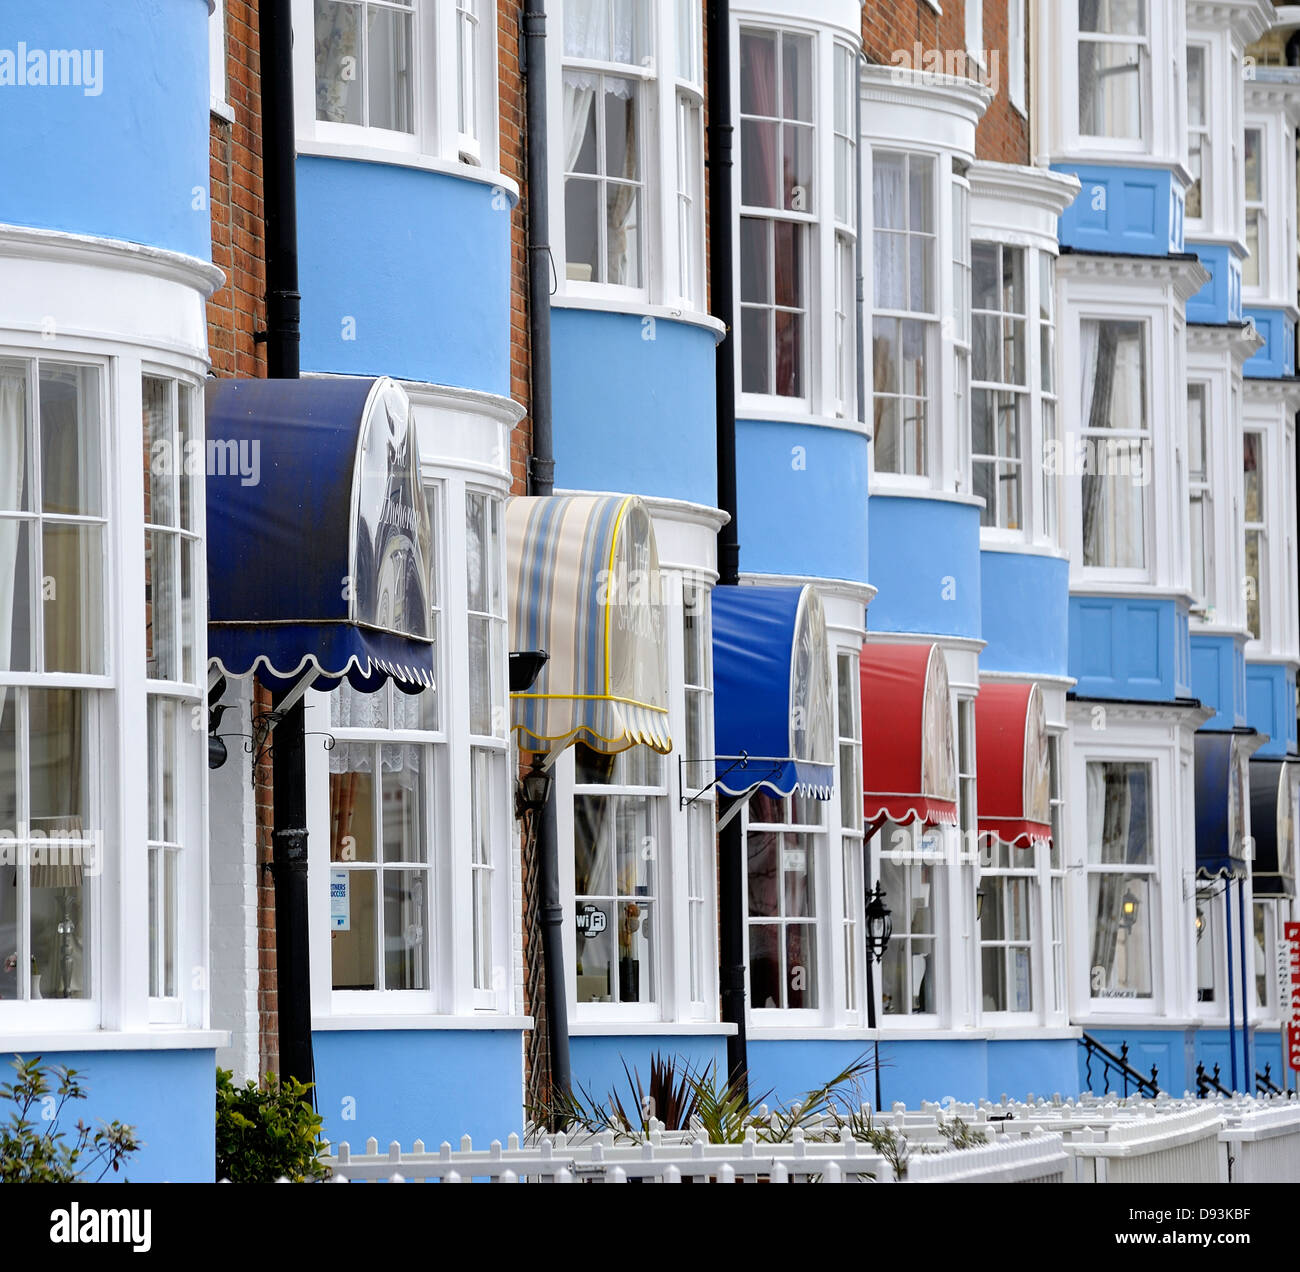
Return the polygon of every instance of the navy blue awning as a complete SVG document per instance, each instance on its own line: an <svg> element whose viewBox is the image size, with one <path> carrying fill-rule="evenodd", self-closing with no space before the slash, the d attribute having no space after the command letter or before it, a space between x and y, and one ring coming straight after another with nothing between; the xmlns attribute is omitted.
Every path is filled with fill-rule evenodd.
<svg viewBox="0 0 1300 1272"><path fill-rule="evenodd" d="M1201 730L1195 734L1196 872L1199 877L1244 877L1248 870L1247 855L1246 738L1240 732L1218 732Z"/></svg>
<svg viewBox="0 0 1300 1272"><path fill-rule="evenodd" d="M1252 886L1255 897L1293 897L1295 893L1295 874L1297 819L1297 803L1300 796L1300 761L1293 759L1252 758L1250 765L1251 832L1255 850L1252 866Z"/></svg>
<svg viewBox="0 0 1300 1272"><path fill-rule="evenodd" d="M744 795L761 786L782 797L796 791L829 800L834 785L834 747L831 678L824 612L819 595L812 587L721 586L712 593L715 737L718 786L729 795Z"/></svg>
<svg viewBox="0 0 1300 1272"><path fill-rule="evenodd" d="M209 595L209 654L225 672L238 677L256 671L269 683L283 688L312 672L318 688L326 688L346 677L355 688L371 692L390 679L410 693L434 684L430 592L431 526L420 477L416 432L405 390L388 378L210 381L207 392L207 523Z"/></svg>

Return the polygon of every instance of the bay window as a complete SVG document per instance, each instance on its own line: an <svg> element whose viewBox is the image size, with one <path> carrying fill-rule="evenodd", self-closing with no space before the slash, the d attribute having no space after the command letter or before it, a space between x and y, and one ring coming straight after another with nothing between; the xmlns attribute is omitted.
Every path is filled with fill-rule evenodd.
<svg viewBox="0 0 1300 1272"><path fill-rule="evenodd" d="M927 156L881 150L872 153L875 269L873 336L875 469L879 472L919 476L929 475L931 454L930 421L934 350L938 331L936 191L935 159Z"/></svg>
<svg viewBox="0 0 1300 1272"><path fill-rule="evenodd" d="M414 0L314 0L316 115L317 120L410 133L414 131Z"/></svg>
<svg viewBox="0 0 1300 1272"><path fill-rule="evenodd" d="M746 856L747 860L749 1001L752 1009L817 1009L820 1005L818 967L818 894L826 842L823 802L796 794L783 798L761 790L750 799L747 811Z"/></svg>
<svg viewBox="0 0 1300 1272"><path fill-rule="evenodd" d="M789 398L807 397L811 234L819 211L814 182L815 128L812 37L783 32L742 28L740 35L740 188L741 364L742 392Z"/></svg>
<svg viewBox="0 0 1300 1272"><path fill-rule="evenodd" d="M105 576L109 530L105 475L104 374L99 366L41 358L0 358L0 630L0 1000L90 999L94 991L94 876L99 873L103 825L99 717L108 682L109 647Z"/></svg>
<svg viewBox="0 0 1300 1272"><path fill-rule="evenodd" d="M1148 330L1144 322L1108 319L1084 319L1081 324L1081 360L1083 368L1082 430L1084 449L1082 484L1083 566L1116 570L1143 570L1148 566L1146 493L1150 478L1150 432L1147 406Z"/></svg>
<svg viewBox="0 0 1300 1272"><path fill-rule="evenodd" d="M1214 569L1214 516L1210 461L1212 442L1208 418L1209 385L1203 381L1188 384L1188 450L1190 551L1192 575L1192 588L1198 610L1212 612L1215 602Z"/></svg>
<svg viewBox="0 0 1300 1272"><path fill-rule="evenodd" d="M1078 0L1078 34L1077 55L1079 132L1081 136L1134 141L1143 140L1149 117L1149 76L1150 42L1146 0Z"/></svg>
<svg viewBox="0 0 1300 1272"><path fill-rule="evenodd" d="M649 93L651 50L645 0L628 4L607 0L568 0L564 7L563 50L564 193L567 278L639 289L643 284L644 256L643 220L646 99Z"/></svg>
<svg viewBox="0 0 1300 1272"><path fill-rule="evenodd" d="M1037 848L1017 849L990 835L982 846L980 877L981 901L979 918L983 1007L985 1012L1028 1013L1035 1009L1034 983L1036 934L1034 916L1039 909L1036 857Z"/></svg>
<svg viewBox="0 0 1300 1272"><path fill-rule="evenodd" d="M1089 976L1093 999L1151 999L1154 995L1154 927L1158 896L1158 882L1152 814L1154 793L1153 768L1150 763L1105 760L1086 763L1088 914L1091 922Z"/></svg>
<svg viewBox="0 0 1300 1272"><path fill-rule="evenodd" d="M1210 208L1207 181L1212 169L1209 78L1210 74L1209 46L1192 43L1186 47L1187 78L1188 167L1193 179L1185 194L1185 216L1189 221L1208 219Z"/></svg>
<svg viewBox="0 0 1300 1272"><path fill-rule="evenodd" d="M1245 499L1244 523L1245 545L1245 574L1243 582L1245 593L1248 629L1253 640L1263 640L1265 635L1264 624L1267 617L1265 590L1268 567L1268 534L1266 516L1266 440L1263 432L1248 431L1243 434L1244 485Z"/></svg>
<svg viewBox="0 0 1300 1272"><path fill-rule="evenodd" d="M1020 248L994 243L976 243L973 248L972 327L973 331L972 450L974 493L985 500L980 525L1018 531L1023 526L1023 438L1028 425L1028 408L1026 251Z"/></svg>
<svg viewBox="0 0 1300 1272"><path fill-rule="evenodd" d="M667 793L664 758L643 745L608 757L578 742L574 747L575 781L573 805L575 910L577 933L575 971L578 1003L654 1004L659 1000L659 940L662 828Z"/></svg>
<svg viewBox="0 0 1300 1272"><path fill-rule="evenodd" d="M1057 427L1055 257L1041 250L1038 254L1038 279L1041 431L1040 446L1044 459L1040 466L1042 475L1042 530L1047 539L1052 543L1059 542L1059 466L1048 462L1046 457L1058 451L1060 443Z"/></svg>
<svg viewBox="0 0 1300 1272"><path fill-rule="evenodd" d="M1246 243L1248 255L1242 266L1243 287L1265 287L1268 271L1266 253L1268 242L1263 132L1261 128L1247 128L1244 133L1243 155L1244 165L1244 193L1246 224Z"/></svg>
<svg viewBox="0 0 1300 1272"><path fill-rule="evenodd" d="M320 155L358 147L492 170L497 162L496 0L292 0L295 37L294 56L296 107L300 151Z"/></svg>
<svg viewBox="0 0 1300 1272"><path fill-rule="evenodd" d="M430 711L436 690L408 696L390 684L373 694L360 694L344 683L330 697L331 732L336 742L329 754L330 849L329 860L331 983L334 990L367 991L427 991L431 988L432 904L431 864L438 848L434 834L435 775L441 758L440 738L430 726Z"/></svg>
<svg viewBox="0 0 1300 1272"><path fill-rule="evenodd" d="M902 828L887 822L881 831L880 881L892 913L893 933L881 964L881 1005L884 1016L938 1015L939 1009L940 942L942 930L944 870L938 833L914 836L921 846L919 852L912 847L914 827Z"/></svg>

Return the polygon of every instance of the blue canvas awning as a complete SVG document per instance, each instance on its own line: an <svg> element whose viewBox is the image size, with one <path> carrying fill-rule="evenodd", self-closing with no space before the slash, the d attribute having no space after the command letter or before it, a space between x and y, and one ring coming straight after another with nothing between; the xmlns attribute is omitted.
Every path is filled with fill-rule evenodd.
<svg viewBox="0 0 1300 1272"><path fill-rule="evenodd" d="M1248 809L1247 800L1247 742L1255 737L1236 731L1217 732L1201 730L1195 736L1196 872L1201 878L1244 877L1248 869L1247 846Z"/></svg>
<svg viewBox="0 0 1300 1272"><path fill-rule="evenodd" d="M1296 834L1298 829L1297 804L1300 799L1300 761L1293 759L1251 758L1250 770L1251 833L1255 848L1252 870L1252 889L1255 897L1294 897L1295 891Z"/></svg>
<svg viewBox="0 0 1300 1272"><path fill-rule="evenodd" d="M207 391L207 525L209 597L209 654L228 675L241 676L256 671L270 684L284 688L313 672L321 689L346 677L355 688L372 692L390 678L409 693L434 685L430 595L431 526L420 477L416 431L406 392L389 378L210 381Z"/></svg>
<svg viewBox="0 0 1300 1272"><path fill-rule="evenodd" d="M761 786L782 797L794 791L829 800L834 786L834 753L832 686L824 613L820 597L813 587L721 586L712 593L715 741L718 788L731 795L746 795Z"/></svg>

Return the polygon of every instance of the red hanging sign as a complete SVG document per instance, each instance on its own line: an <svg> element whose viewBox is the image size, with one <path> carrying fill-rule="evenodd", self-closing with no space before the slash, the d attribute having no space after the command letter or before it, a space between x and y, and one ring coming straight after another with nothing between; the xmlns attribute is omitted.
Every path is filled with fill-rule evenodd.
<svg viewBox="0 0 1300 1272"><path fill-rule="evenodd" d="M1285 1004L1287 1022L1287 1062L1291 1070L1300 1072L1300 922L1289 922L1284 925L1284 934L1288 949L1289 973L1289 1001Z"/></svg>

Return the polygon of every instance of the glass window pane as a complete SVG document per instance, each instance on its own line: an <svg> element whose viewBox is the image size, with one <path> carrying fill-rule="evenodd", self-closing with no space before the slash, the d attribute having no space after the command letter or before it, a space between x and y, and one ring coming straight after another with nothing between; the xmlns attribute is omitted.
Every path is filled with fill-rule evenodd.
<svg viewBox="0 0 1300 1272"><path fill-rule="evenodd" d="M29 706L30 808L32 829L47 834L58 831L79 836L95 829L88 824L87 791L88 786L87 757L85 753L87 698L82 691L67 689L32 689L26 692Z"/></svg>
<svg viewBox="0 0 1300 1272"><path fill-rule="evenodd" d="M781 839L779 834L751 830L746 839L747 851L748 912L751 917L779 917L780 911L777 877L778 855Z"/></svg>
<svg viewBox="0 0 1300 1272"><path fill-rule="evenodd" d="M639 235L640 221L639 217L641 193L638 186L610 183L606 187L606 221L607 273L604 281L618 285L636 287L641 285Z"/></svg>
<svg viewBox="0 0 1300 1272"><path fill-rule="evenodd" d="M598 266L599 256L599 219L598 212L601 188L598 182L567 177L565 181L565 249L567 278L576 281L602 281Z"/></svg>
<svg viewBox="0 0 1300 1272"><path fill-rule="evenodd" d="M377 962L378 924L377 871L370 869L340 869L331 871L331 906L332 922L331 943L332 987L337 990L374 990L379 988Z"/></svg>
<svg viewBox="0 0 1300 1272"><path fill-rule="evenodd" d="M103 603L104 535L100 525L45 523L43 530L44 578L41 585L44 598L45 670L99 675L104 671L106 638Z"/></svg>
<svg viewBox="0 0 1300 1272"><path fill-rule="evenodd" d="M1142 138L1142 48L1139 44L1080 41L1078 48L1079 105L1079 130L1082 135L1136 140Z"/></svg>
<svg viewBox="0 0 1300 1272"><path fill-rule="evenodd" d="M0 358L0 511L30 511L31 489L31 443L27 396L27 369L25 363Z"/></svg>
<svg viewBox="0 0 1300 1272"><path fill-rule="evenodd" d="M150 678L173 680L177 678L177 604L176 584L179 550L179 536L163 531L145 531L146 673Z"/></svg>
<svg viewBox="0 0 1300 1272"><path fill-rule="evenodd" d="M606 176L634 181L639 180L638 117L638 90L636 82L618 77L604 77L602 81L604 109L605 171Z"/></svg>
<svg viewBox="0 0 1300 1272"><path fill-rule="evenodd" d="M576 945L576 981L578 1002L614 1002L617 989L615 958L615 947L618 937L613 900L579 902L577 919L579 924Z"/></svg>
<svg viewBox="0 0 1300 1272"><path fill-rule="evenodd" d="M143 403L145 523L171 527L177 524L176 488L178 455L171 403L172 382L159 378L145 377L142 385Z"/></svg>
<svg viewBox="0 0 1300 1272"><path fill-rule="evenodd" d="M816 928L810 924L792 924L785 927L786 943L787 1006L791 1009L811 1009L817 1007L816 942Z"/></svg>
<svg viewBox="0 0 1300 1272"><path fill-rule="evenodd" d="M41 998L82 999L90 997L89 936L85 921L86 887L80 866L33 864L31 872L31 948L34 998L36 974L41 976Z"/></svg>
<svg viewBox="0 0 1300 1272"><path fill-rule="evenodd" d="M368 5L367 53L369 124L373 127L406 132L413 132L412 113L411 15Z"/></svg>
<svg viewBox="0 0 1300 1272"><path fill-rule="evenodd" d="M1093 924L1090 964L1091 993L1094 998L1148 998L1152 996L1153 892L1150 877L1109 873L1092 875L1089 881L1089 909Z"/></svg>
<svg viewBox="0 0 1300 1272"><path fill-rule="evenodd" d="M44 512L101 516L102 462L100 452L100 429L99 373L97 369L42 362L39 379L39 414L41 442L42 503Z"/></svg>
<svg viewBox="0 0 1300 1272"><path fill-rule="evenodd" d="M783 889L783 913L787 916L812 916L815 912L815 902L813 868L813 839L810 835L786 833L782 841L781 862Z"/></svg>
<svg viewBox="0 0 1300 1272"><path fill-rule="evenodd" d="M783 130L783 154L782 158L784 206L788 211L813 212L815 208L813 173L815 142L814 130L810 127L787 124Z"/></svg>
<svg viewBox="0 0 1300 1272"><path fill-rule="evenodd" d="M1105 761L1087 763L1087 814L1089 861L1099 864L1153 865L1150 819L1150 765L1143 763Z"/></svg>
<svg viewBox="0 0 1300 1272"><path fill-rule="evenodd" d="M417 745L385 745L380 748L382 759L382 827L385 862L416 862L426 860L424 838L421 832L421 799L424 770L424 748Z"/></svg>
<svg viewBox="0 0 1300 1272"><path fill-rule="evenodd" d="M383 870L384 892L384 988L390 990L422 990L427 988L427 904L426 897L428 874L423 870L390 870ZM364 872L350 871L353 878Z"/></svg>
<svg viewBox="0 0 1300 1272"><path fill-rule="evenodd" d="M316 112L318 120L363 125L362 100L363 69L361 61L360 5L334 0L315 0L315 60Z"/></svg>
<svg viewBox="0 0 1300 1272"><path fill-rule="evenodd" d="M0 517L0 567L8 563L8 569L0 569L0 671L33 671L33 627L39 602L34 601L36 574L32 557L34 546L33 521ZM5 474L0 469L0 484L5 480Z"/></svg>
<svg viewBox="0 0 1300 1272"><path fill-rule="evenodd" d="M337 763L343 769L331 771L330 784L331 814L331 845L330 858L332 862L373 862L377 860L375 837L375 786L373 768L377 748L373 744L338 742L330 756L332 770Z"/></svg>
<svg viewBox="0 0 1300 1272"><path fill-rule="evenodd" d="M785 118L809 122L813 121L814 99L814 88L812 72L812 41L810 37L796 36L787 33L782 36L782 113Z"/></svg>

